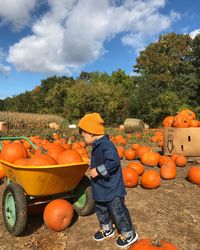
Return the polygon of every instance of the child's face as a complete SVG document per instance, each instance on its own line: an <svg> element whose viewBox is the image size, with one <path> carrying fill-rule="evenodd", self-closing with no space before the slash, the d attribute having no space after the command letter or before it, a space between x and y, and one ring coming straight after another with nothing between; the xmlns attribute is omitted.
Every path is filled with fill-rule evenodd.
<svg viewBox="0 0 200 250"><path fill-rule="evenodd" d="M84 131L81 131L81 135L84 139L87 145L92 145L95 141L96 140L95 136L94 136L91 134Z"/></svg>

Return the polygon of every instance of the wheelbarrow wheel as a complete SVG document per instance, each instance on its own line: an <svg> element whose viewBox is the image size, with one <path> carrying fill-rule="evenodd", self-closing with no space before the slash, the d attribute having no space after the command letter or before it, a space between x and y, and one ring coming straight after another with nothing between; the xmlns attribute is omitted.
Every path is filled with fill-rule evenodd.
<svg viewBox="0 0 200 250"><path fill-rule="evenodd" d="M76 212L81 216L85 216L89 214L93 211L94 207L94 201L92 197L92 193L91 184L89 178L86 176L84 176L81 181L77 187L74 191L76 196L77 197L73 199L73 205Z"/></svg>
<svg viewBox="0 0 200 250"><path fill-rule="evenodd" d="M16 184L10 183L6 188L3 193L2 208L3 217L5 226L9 233L15 236L17 236L21 235L25 228L27 223L27 204L26 197L22 188L19 184Z"/></svg>

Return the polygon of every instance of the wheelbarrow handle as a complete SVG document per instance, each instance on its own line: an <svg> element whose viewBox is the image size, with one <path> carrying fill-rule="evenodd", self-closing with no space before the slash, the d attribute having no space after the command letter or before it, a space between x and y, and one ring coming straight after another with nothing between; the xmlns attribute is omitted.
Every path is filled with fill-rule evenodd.
<svg viewBox="0 0 200 250"><path fill-rule="evenodd" d="M4 140L22 140L20 139L28 141L32 147L36 150L39 148L28 138L23 136L19 136L21 137L0 137L0 142ZM2 148L2 143L0 143L0 151Z"/></svg>

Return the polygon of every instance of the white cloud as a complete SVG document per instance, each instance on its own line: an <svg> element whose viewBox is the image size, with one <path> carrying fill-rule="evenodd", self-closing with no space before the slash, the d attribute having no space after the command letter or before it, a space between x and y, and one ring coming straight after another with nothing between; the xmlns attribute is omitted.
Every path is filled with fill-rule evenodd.
<svg viewBox="0 0 200 250"><path fill-rule="evenodd" d="M172 23L179 15L175 12L166 15L159 13L159 9L165 6L166 0L137 0L139 1L128 0L122 1L122 5L116 4L120 2L116 0L103 0L99 1L89 0L83 0L79 1L75 0L47 0L50 8L49 12L42 16L32 27L32 35L23 38L17 43L10 47L9 51L8 62L13 63L18 70L23 70L35 72L53 72L55 73L68 72L79 69L86 64L94 61L104 54L106 50L104 47L105 42L111 39L117 35L121 35L122 43L132 47L137 51L144 47L147 37L152 36L170 27Z"/></svg>
<svg viewBox="0 0 200 250"><path fill-rule="evenodd" d="M0 25L3 25L10 22L15 30L19 30L29 24L31 12L34 8L37 0L0 0L0 6L1 6L0 10L0 14L1 20Z"/></svg>
<svg viewBox="0 0 200 250"><path fill-rule="evenodd" d="M200 34L200 29L197 29L193 30L190 34L191 38L193 39L196 35Z"/></svg>

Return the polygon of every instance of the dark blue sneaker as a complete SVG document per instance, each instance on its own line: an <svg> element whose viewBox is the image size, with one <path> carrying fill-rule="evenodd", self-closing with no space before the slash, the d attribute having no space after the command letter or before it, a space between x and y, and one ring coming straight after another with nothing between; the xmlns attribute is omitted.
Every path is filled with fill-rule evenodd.
<svg viewBox="0 0 200 250"><path fill-rule="evenodd" d="M121 235L119 236L116 242L117 246L123 248L127 247L128 246L137 241L138 237L137 233L136 232L133 236L126 238Z"/></svg>
<svg viewBox="0 0 200 250"><path fill-rule="evenodd" d="M109 229L111 230L103 230L101 229L96 232L93 237L94 240L99 241L103 240L108 237L112 237L113 236L115 232L114 233L114 228Z"/></svg>

